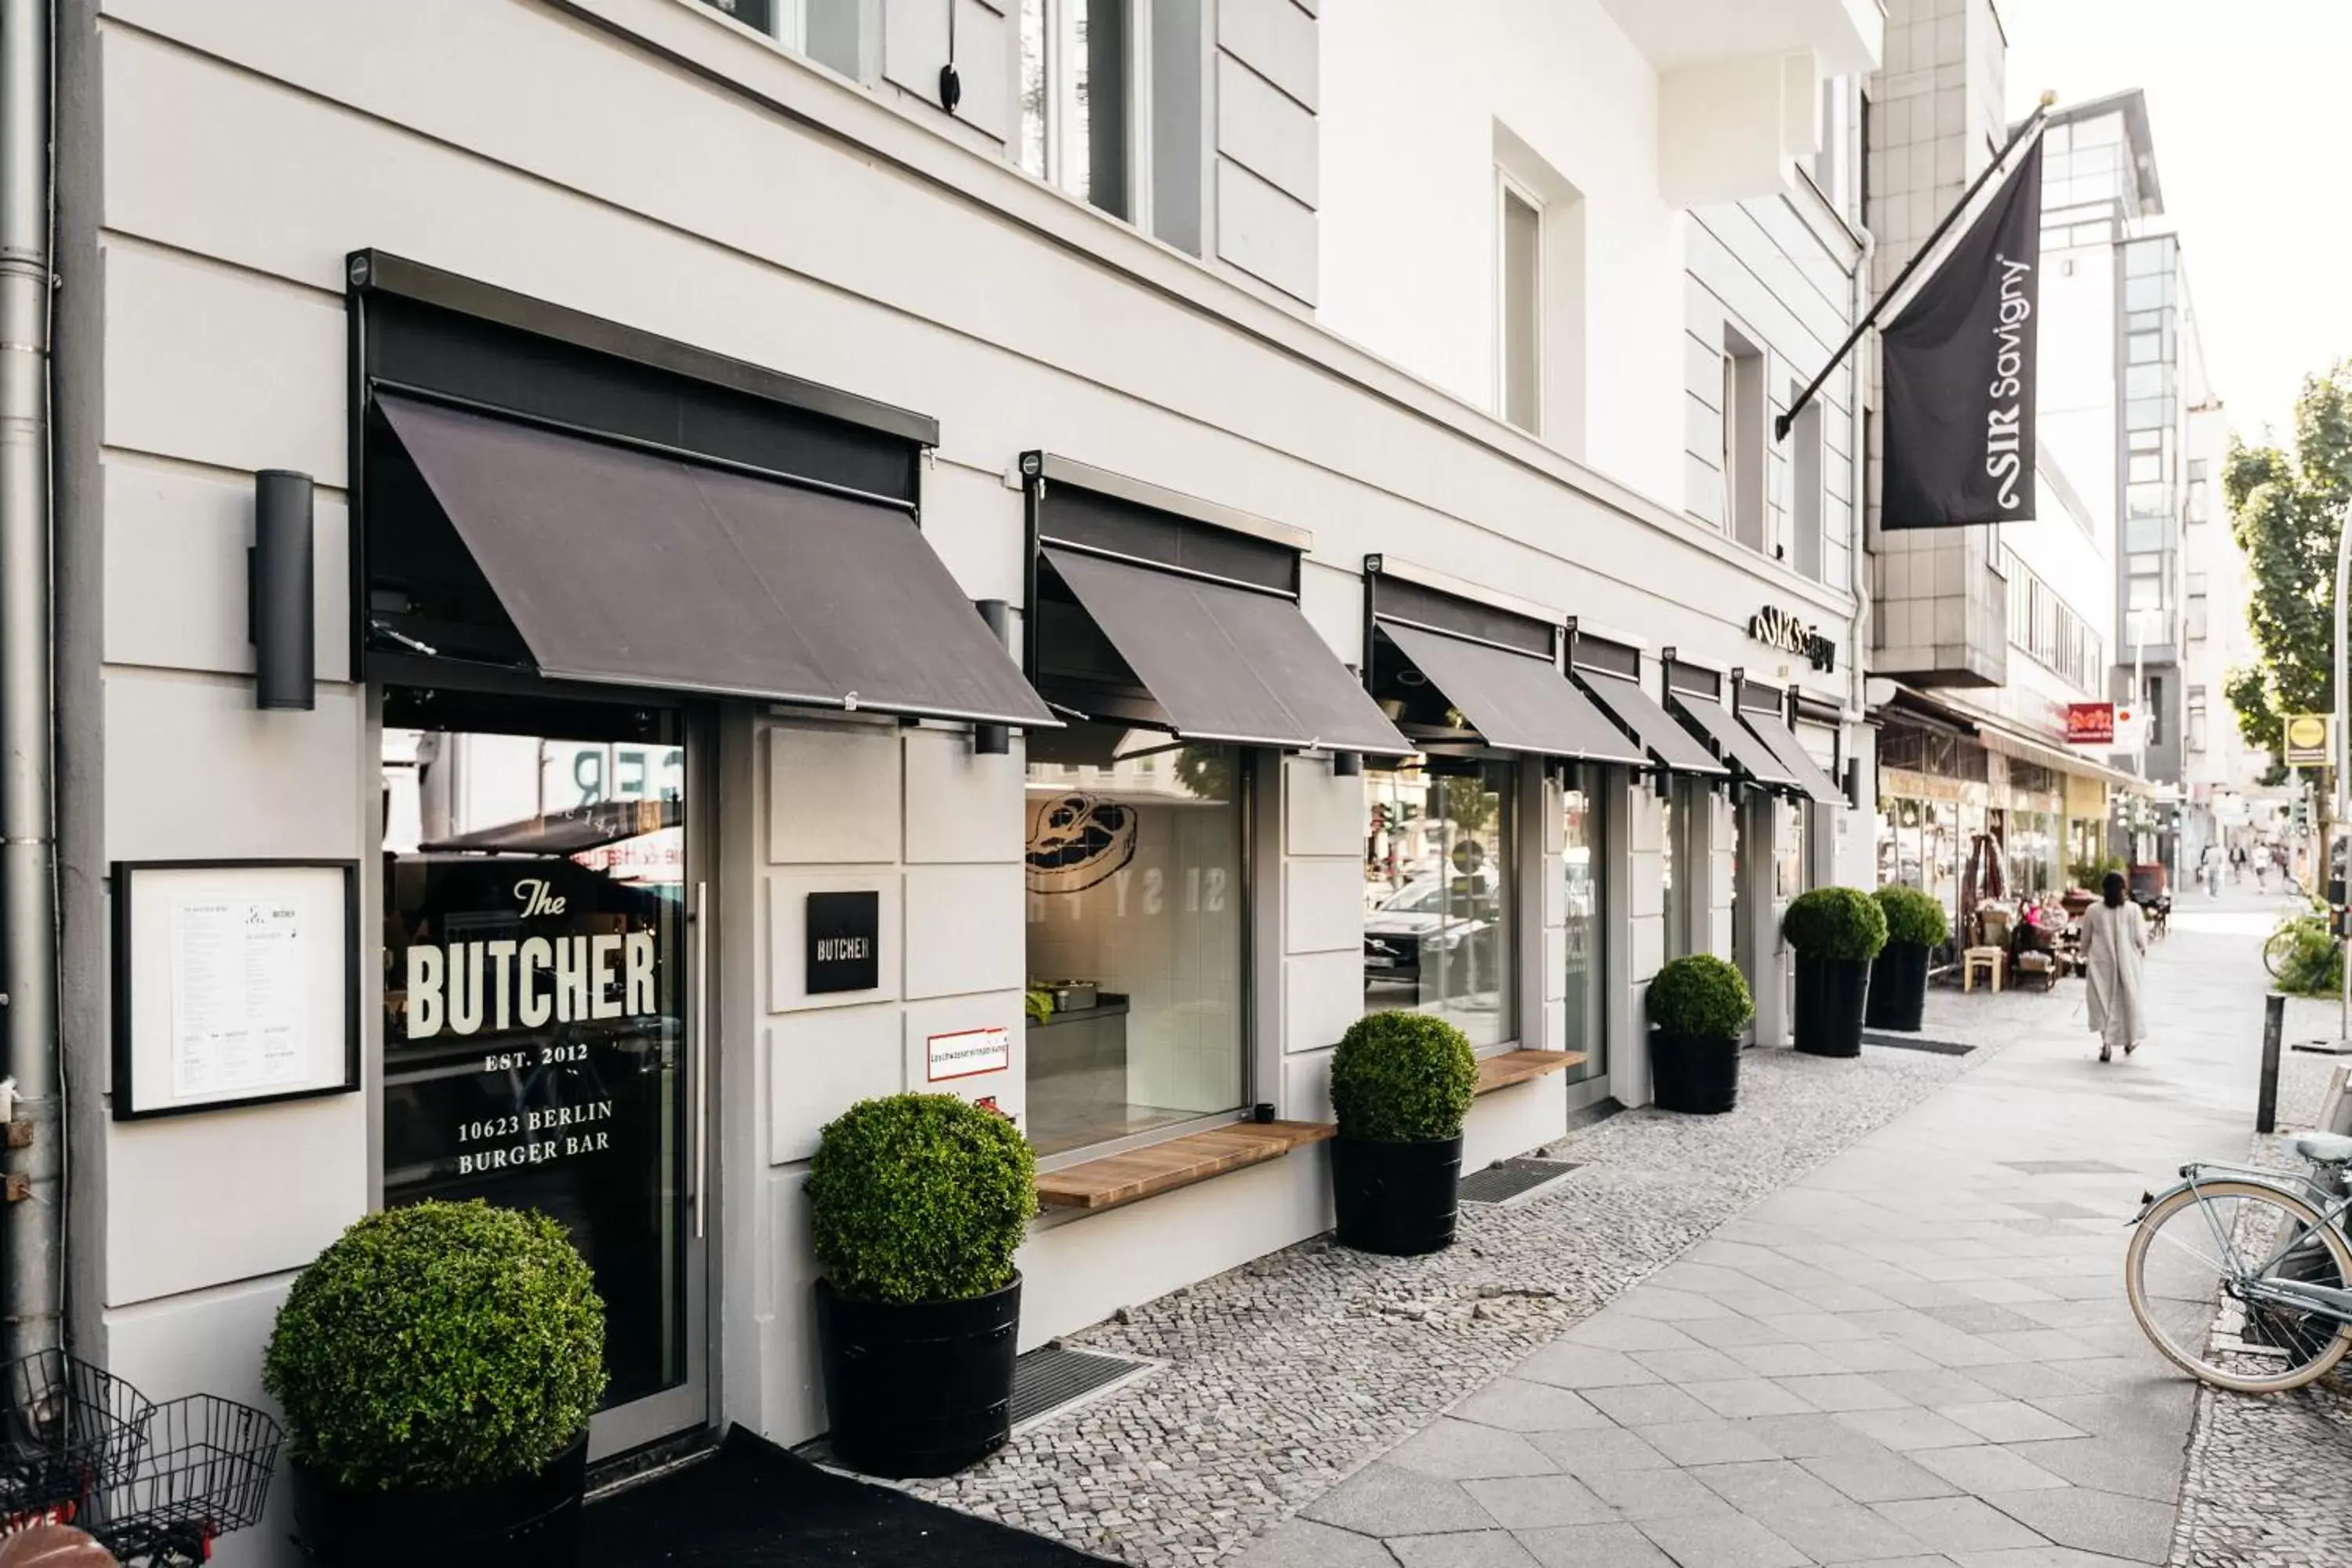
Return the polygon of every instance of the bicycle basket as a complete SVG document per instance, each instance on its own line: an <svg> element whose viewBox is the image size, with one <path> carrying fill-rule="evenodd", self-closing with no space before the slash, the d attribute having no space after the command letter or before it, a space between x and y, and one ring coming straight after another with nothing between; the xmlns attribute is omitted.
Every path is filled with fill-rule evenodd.
<svg viewBox="0 0 2352 1568"><path fill-rule="evenodd" d="M156 1405L148 1424L146 1447L128 1477L95 1498L88 1530L121 1559L202 1563L218 1536L255 1524L262 1513L281 1441L278 1423L259 1410L214 1395L197 1394Z"/></svg>
<svg viewBox="0 0 2352 1568"><path fill-rule="evenodd" d="M46 1351L0 1366L0 1533L45 1518L71 1523L86 1513L94 1496L127 1478L138 1456L153 1407L135 1388L100 1369L60 1351Z"/></svg>

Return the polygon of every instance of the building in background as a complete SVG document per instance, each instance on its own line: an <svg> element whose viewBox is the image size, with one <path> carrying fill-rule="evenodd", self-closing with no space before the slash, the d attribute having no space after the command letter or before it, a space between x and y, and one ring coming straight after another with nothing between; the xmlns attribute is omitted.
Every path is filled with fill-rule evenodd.
<svg viewBox="0 0 2352 1568"><path fill-rule="evenodd" d="M2114 795L2136 787L2132 773L2068 744L2067 707L2106 698L2114 656L2118 544L2112 452L2077 459L2052 440L2051 363L2072 331L2056 303L2063 282L2045 248L2041 311L2042 430L2032 522L1920 531L1885 530L1874 509L1869 568L1873 599L1870 710L1879 731L1874 879L1923 887L1946 902L1961 930L1967 897L1986 886L1992 860L2010 892L2053 890L2074 879L2073 868L2103 854ZM1869 83L1868 223L1876 243L1874 287L1886 289L2004 142L2006 40L1993 0L1895 0L1889 9L1885 63Z"/></svg>

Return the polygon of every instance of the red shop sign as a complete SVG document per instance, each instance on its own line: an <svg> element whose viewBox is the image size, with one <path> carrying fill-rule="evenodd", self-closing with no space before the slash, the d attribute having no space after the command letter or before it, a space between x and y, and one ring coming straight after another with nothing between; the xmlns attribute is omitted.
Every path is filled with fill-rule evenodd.
<svg viewBox="0 0 2352 1568"><path fill-rule="evenodd" d="M2116 705L2111 702L2074 702L2067 705L2066 713L2067 740L2072 745L2112 744L2116 732Z"/></svg>

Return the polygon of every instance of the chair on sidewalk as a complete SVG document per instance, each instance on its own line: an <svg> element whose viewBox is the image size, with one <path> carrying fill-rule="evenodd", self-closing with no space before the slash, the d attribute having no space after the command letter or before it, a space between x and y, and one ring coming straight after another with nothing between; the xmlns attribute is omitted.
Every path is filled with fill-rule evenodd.
<svg viewBox="0 0 2352 1568"><path fill-rule="evenodd" d="M2011 918L2005 910L1987 908L1976 916L1977 934L1975 942L1964 949L1962 956L1962 984L1964 993L1972 992L1980 968L1988 975L1992 991L1999 993L2003 989L2011 934Z"/></svg>

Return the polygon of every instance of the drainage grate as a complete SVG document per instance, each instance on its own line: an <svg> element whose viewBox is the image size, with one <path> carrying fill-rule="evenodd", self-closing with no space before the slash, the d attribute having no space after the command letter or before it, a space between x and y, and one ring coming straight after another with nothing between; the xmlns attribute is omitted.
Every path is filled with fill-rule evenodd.
<svg viewBox="0 0 2352 1568"><path fill-rule="evenodd" d="M1154 1362L1049 1344L1022 1355L1016 1361L1011 1423L1016 1427L1025 1426L1153 1367Z"/></svg>
<svg viewBox="0 0 2352 1568"><path fill-rule="evenodd" d="M1864 1044L1877 1047L1909 1049L1937 1054L1962 1055L1970 1053L1975 1047L1967 1044L1928 1038L1906 1033L1891 1033L1865 1030L1861 1037Z"/></svg>
<svg viewBox="0 0 2352 1568"><path fill-rule="evenodd" d="M1460 1203L1499 1204L1524 1196L1580 1168L1579 1163L1531 1158L1517 1158L1497 1163L1462 1178L1459 1184Z"/></svg>

